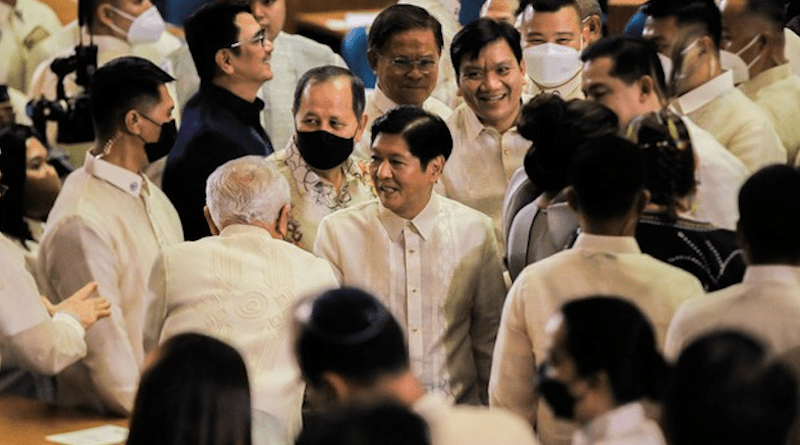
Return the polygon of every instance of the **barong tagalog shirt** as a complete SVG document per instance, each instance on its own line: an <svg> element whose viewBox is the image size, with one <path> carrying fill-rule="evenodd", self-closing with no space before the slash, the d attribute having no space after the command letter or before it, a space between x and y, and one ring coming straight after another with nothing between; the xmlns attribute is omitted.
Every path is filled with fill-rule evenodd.
<svg viewBox="0 0 800 445"><path fill-rule="evenodd" d="M440 391L456 402L478 404L485 401L492 352L505 292L501 266L489 219L474 210L434 193L425 208L412 220L402 219L377 201L371 201L334 213L323 220L319 228L314 252L332 263L343 285L360 287L376 295L389 309L406 331L412 372L429 391Z"/></svg>
<svg viewBox="0 0 800 445"><path fill-rule="evenodd" d="M40 245L37 267L49 297L57 301L65 299L90 281L98 282L98 293L111 302L111 316L96 323L87 333L88 354L86 358L63 371L58 377L58 399L61 404L87 406L97 410L106 410L126 414L131 411L144 357L142 331L144 319L144 304L150 270L162 248L182 241L182 230L176 211L166 196L145 177L87 153L85 164L68 177L49 215L47 228Z"/></svg>
<svg viewBox="0 0 800 445"><path fill-rule="evenodd" d="M594 419L576 431L573 437L572 445L667 445L660 428L656 422L647 418L643 406L637 402L631 402L615 408Z"/></svg>

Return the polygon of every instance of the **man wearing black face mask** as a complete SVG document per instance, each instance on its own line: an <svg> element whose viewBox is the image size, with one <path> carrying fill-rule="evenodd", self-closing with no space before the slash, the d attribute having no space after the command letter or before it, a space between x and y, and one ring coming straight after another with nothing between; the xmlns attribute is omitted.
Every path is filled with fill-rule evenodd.
<svg viewBox="0 0 800 445"><path fill-rule="evenodd" d="M146 59L125 57L111 61L98 70L93 79L90 105L97 137L93 149L87 153L84 166L68 177L49 215L47 229L41 241L37 267L45 281L46 293L59 302L90 281L98 282L98 291L113 303L113 314L107 322L100 323L87 338L88 357L58 375L59 402L123 414L130 414L144 356L142 345L142 327L144 316L142 298L146 293L150 270L162 248L183 241L181 225L176 211L166 196L142 172L150 161L168 152L176 133L172 116L173 102L164 85L174 79Z"/></svg>
<svg viewBox="0 0 800 445"><path fill-rule="evenodd" d="M293 109L296 131L284 150L279 151L269 157L290 184L293 219L289 229L289 238L304 249L311 251L316 237L317 228L322 218L333 212L376 197L370 180L366 161L353 154L354 144L360 141L366 125L364 86L360 79L347 69L329 65L308 70L300 79L295 90Z"/></svg>

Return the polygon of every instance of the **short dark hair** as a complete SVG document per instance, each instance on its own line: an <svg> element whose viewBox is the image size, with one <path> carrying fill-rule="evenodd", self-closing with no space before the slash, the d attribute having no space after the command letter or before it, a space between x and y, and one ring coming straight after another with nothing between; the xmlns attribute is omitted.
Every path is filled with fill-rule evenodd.
<svg viewBox="0 0 800 445"><path fill-rule="evenodd" d="M155 364L143 372L132 414L127 445L163 445L182 443L204 445L228 444L235 445L249 445L251 441L251 402L247 371L243 359L235 349L219 340L202 334L188 333L171 337L160 346Z"/></svg>
<svg viewBox="0 0 800 445"><path fill-rule="evenodd" d="M669 374L668 366L658 350L652 324L636 306L620 297L604 296L596 296L571 301L563 305L561 309L565 326L566 340L566 350L575 362L577 374L586 377L603 370L607 373L614 398L619 405L647 397L659 401Z"/></svg>
<svg viewBox="0 0 800 445"><path fill-rule="evenodd" d="M0 85L0 103L10 102L10 97L8 91L8 86L6 85Z"/></svg>
<svg viewBox="0 0 800 445"><path fill-rule="evenodd" d="M661 98L665 98L667 91L667 86L663 68L659 59L656 45L651 42L640 37L636 37L623 34L618 34L602 38L582 51L581 61L589 62L601 57L609 57L613 64L610 75L621 80L629 86L637 81L643 76L647 75L653 78Z"/></svg>
<svg viewBox="0 0 800 445"><path fill-rule="evenodd" d="M739 222L739 229L748 246L748 255L752 263L795 262L800 261L800 190L800 172L786 165L771 165L763 168L749 177L740 190L738 200L740 217Z"/></svg>
<svg viewBox="0 0 800 445"><path fill-rule="evenodd" d="M443 49L444 41L440 22L423 8L408 4L394 4L381 11L371 25L368 34L368 49L381 52L385 49L385 45L396 35L403 32L420 29L432 31L440 53Z"/></svg>
<svg viewBox="0 0 800 445"><path fill-rule="evenodd" d="M528 176L537 187L549 193L556 193L568 186L568 169L575 151L587 138L616 133L618 129L618 118L614 112L596 102L576 99L565 102L559 95L543 93L530 100L522 109L518 130L522 136L533 142L524 159L524 168Z"/></svg>
<svg viewBox="0 0 800 445"><path fill-rule="evenodd" d="M783 365L768 359L766 350L760 342L743 333L732 331L722 331L703 336L692 343L683 350L674 368L673 375L665 392L664 407L665 433L671 443L680 444L694 443L736 445L757 443L767 445L781 445L786 443L797 411L797 384L791 372Z"/></svg>
<svg viewBox="0 0 800 445"><path fill-rule="evenodd" d="M485 18L479 18L461 28L453 38L450 49L453 66L457 77L460 75L460 64L463 59L472 60L476 59L484 47L498 40L505 40L511 49L518 63L522 60L521 38L519 32L511 25L505 22L500 22Z"/></svg>
<svg viewBox="0 0 800 445"><path fill-rule="evenodd" d="M395 403L386 402L374 406L370 405L360 405L350 406L327 413L314 419L313 428L304 428L294 445L426 445L430 443L428 426L422 418L405 407Z"/></svg>
<svg viewBox="0 0 800 445"><path fill-rule="evenodd" d="M409 358L405 343L405 336L400 326L384 305L371 295L357 288L344 287L328 291L313 299L303 303L296 309L297 330L295 347L299 365L304 377L311 386L319 387L323 384L322 373L334 372L350 382L367 387L383 376L396 374L409 368Z"/></svg>
<svg viewBox="0 0 800 445"><path fill-rule="evenodd" d="M719 9L713 0L650 0L641 7L643 13L657 19L675 17L678 25L682 27L693 25L697 25L701 26L705 33L711 37L717 49L720 49L721 37L721 15Z"/></svg>
<svg viewBox="0 0 800 445"><path fill-rule="evenodd" d="M364 112L365 106L365 92L363 83L360 78L347 68L331 65L327 65L310 69L302 75L297 84L294 94L293 109L293 114L299 110L302 97L304 91L309 84L321 83L334 80L339 77L345 77L349 79L351 85L352 101L352 105L354 113L357 119L360 119Z"/></svg>
<svg viewBox="0 0 800 445"><path fill-rule="evenodd" d="M1 172L0 183L8 187L8 191L0 200L0 231L21 241L27 247L27 242L34 239L29 227L25 219L25 190L27 163L27 149L26 141L30 138L37 138L46 148L48 143L31 127L19 124L15 124L0 131L0 171Z"/></svg>
<svg viewBox="0 0 800 445"><path fill-rule="evenodd" d="M580 212L593 219L606 220L623 216L635 205L637 196L645 187L645 165L643 155L635 144L617 135L608 135L590 139L579 148L573 158L569 171L570 184L574 189Z"/></svg>
<svg viewBox="0 0 800 445"><path fill-rule="evenodd" d="M237 55L241 52L239 47L231 48L229 47L236 42L240 31L235 22L236 16L241 13L250 13L249 3L237 1L225 1L221 2L209 2L203 5L185 21L185 35L193 60L202 83L207 83L214 79L219 72L215 58L217 51L224 48L230 48L232 52Z"/></svg>
<svg viewBox="0 0 800 445"><path fill-rule="evenodd" d="M583 16L583 12L580 7L579 3L575 0L522 0L517 10L517 15L525 11L525 9L530 5L535 12L557 12L565 7L571 7L576 10L579 21Z"/></svg>
<svg viewBox="0 0 800 445"><path fill-rule="evenodd" d="M175 79L149 60L132 56L116 58L105 64L96 71L92 79L91 87L90 104L95 131L97 138L101 140L111 138L118 129L124 125L124 116L129 110L139 107L149 108L159 102L160 98L159 87Z"/></svg>
<svg viewBox="0 0 800 445"><path fill-rule="evenodd" d="M421 167L425 169L430 161L440 155L448 160L453 148L453 139L447 126L440 117L416 106L408 105L403 105L394 108L384 115L375 120L371 128L371 145L380 133L395 135L402 135L408 147L411 154L420 160Z"/></svg>
<svg viewBox="0 0 800 445"><path fill-rule="evenodd" d="M767 19L776 29L782 29L786 21L787 13L785 0L746 0L746 12L754 16L760 16Z"/></svg>

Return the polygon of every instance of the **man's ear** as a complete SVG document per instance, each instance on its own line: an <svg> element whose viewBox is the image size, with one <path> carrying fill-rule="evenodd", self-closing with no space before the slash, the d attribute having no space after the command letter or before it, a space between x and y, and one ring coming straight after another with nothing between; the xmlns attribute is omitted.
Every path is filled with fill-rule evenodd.
<svg viewBox="0 0 800 445"><path fill-rule="evenodd" d="M278 235L284 238L288 235L288 225L290 209L291 209L290 204L285 204L279 211L275 223L275 229Z"/></svg>
<svg viewBox="0 0 800 445"><path fill-rule="evenodd" d="M112 17L114 12L110 3L104 3L97 6L94 16L96 21L100 24L110 28L109 23L113 23Z"/></svg>
<svg viewBox="0 0 800 445"><path fill-rule="evenodd" d="M426 169L431 176L434 183L441 177L445 163L445 159L443 155L439 155L429 161Z"/></svg>
<svg viewBox="0 0 800 445"><path fill-rule="evenodd" d="M584 47L586 47L603 37L602 25L602 21L599 15L592 15L587 18L584 27L585 32L584 39Z"/></svg>
<svg viewBox="0 0 800 445"><path fill-rule="evenodd" d="M207 205L203 207L203 212L210 231L214 236L219 235L220 231L219 229L214 222L212 217L211 217L209 209Z"/></svg>
<svg viewBox="0 0 800 445"><path fill-rule="evenodd" d="M224 73L228 75L233 73L234 69L231 63L231 59L232 55L229 49L223 48L218 50L215 54L215 61L220 70Z"/></svg>
<svg viewBox="0 0 800 445"><path fill-rule="evenodd" d="M368 119L368 115L365 111L359 121L358 128L354 137L354 143L360 142L366 128Z"/></svg>
<svg viewBox="0 0 800 445"><path fill-rule="evenodd" d="M644 103L648 100L651 95L655 93L655 85L654 81L652 77L648 75L642 75L639 80L640 93L639 100L640 103Z"/></svg>
<svg viewBox="0 0 800 445"><path fill-rule="evenodd" d="M637 215L642 215L646 206L650 202L651 195L650 191L644 188L639 194L637 199L636 206Z"/></svg>
<svg viewBox="0 0 800 445"><path fill-rule="evenodd" d="M376 71L377 69L378 60L379 56L378 52L374 49L370 48L367 52L367 58L370 65L373 71Z"/></svg>
<svg viewBox="0 0 800 445"><path fill-rule="evenodd" d="M138 112L133 109L130 109L125 113L124 118L125 129L127 133L137 135L141 133L140 124L140 117Z"/></svg>
<svg viewBox="0 0 800 445"><path fill-rule="evenodd" d="M321 374L321 378L325 385L326 385L333 390L333 394L337 401L347 401L351 395L350 387L342 376L334 372L326 371Z"/></svg>
<svg viewBox="0 0 800 445"><path fill-rule="evenodd" d="M577 194L572 186L568 186L565 190L566 197L569 208L578 213L579 211L579 207L577 199Z"/></svg>

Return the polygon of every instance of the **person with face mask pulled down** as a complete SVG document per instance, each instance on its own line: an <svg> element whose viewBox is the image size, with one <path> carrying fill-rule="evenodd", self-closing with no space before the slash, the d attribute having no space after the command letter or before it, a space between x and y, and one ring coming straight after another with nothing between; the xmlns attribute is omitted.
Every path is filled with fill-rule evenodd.
<svg viewBox="0 0 800 445"><path fill-rule="evenodd" d="M644 399L658 400L668 379L669 367L657 348L655 334L650 321L636 306L620 297L598 297L581 298L567 303L547 322L546 332L549 345L544 361L539 369L536 381L537 390L557 417L575 421L579 426L572 437L572 445L610 444L665 445L665 440L657 423L647 417L642 403Z"/></svg>
<svg viewBox="0 0 800 445"><path fill-rule="evenodd" d="M292 213L288 236L289 240L308 251L312 250L316 237L317 228L324 217L334 212L375 198L367 162L353 153L354 147L361 139L366 126L365 93L362 81L349 70L341 67L329 65L311 69L300 78L295 91L293 107L296 131L285 148L269 156L270 160L289 183L291 193Z"/></svg>

